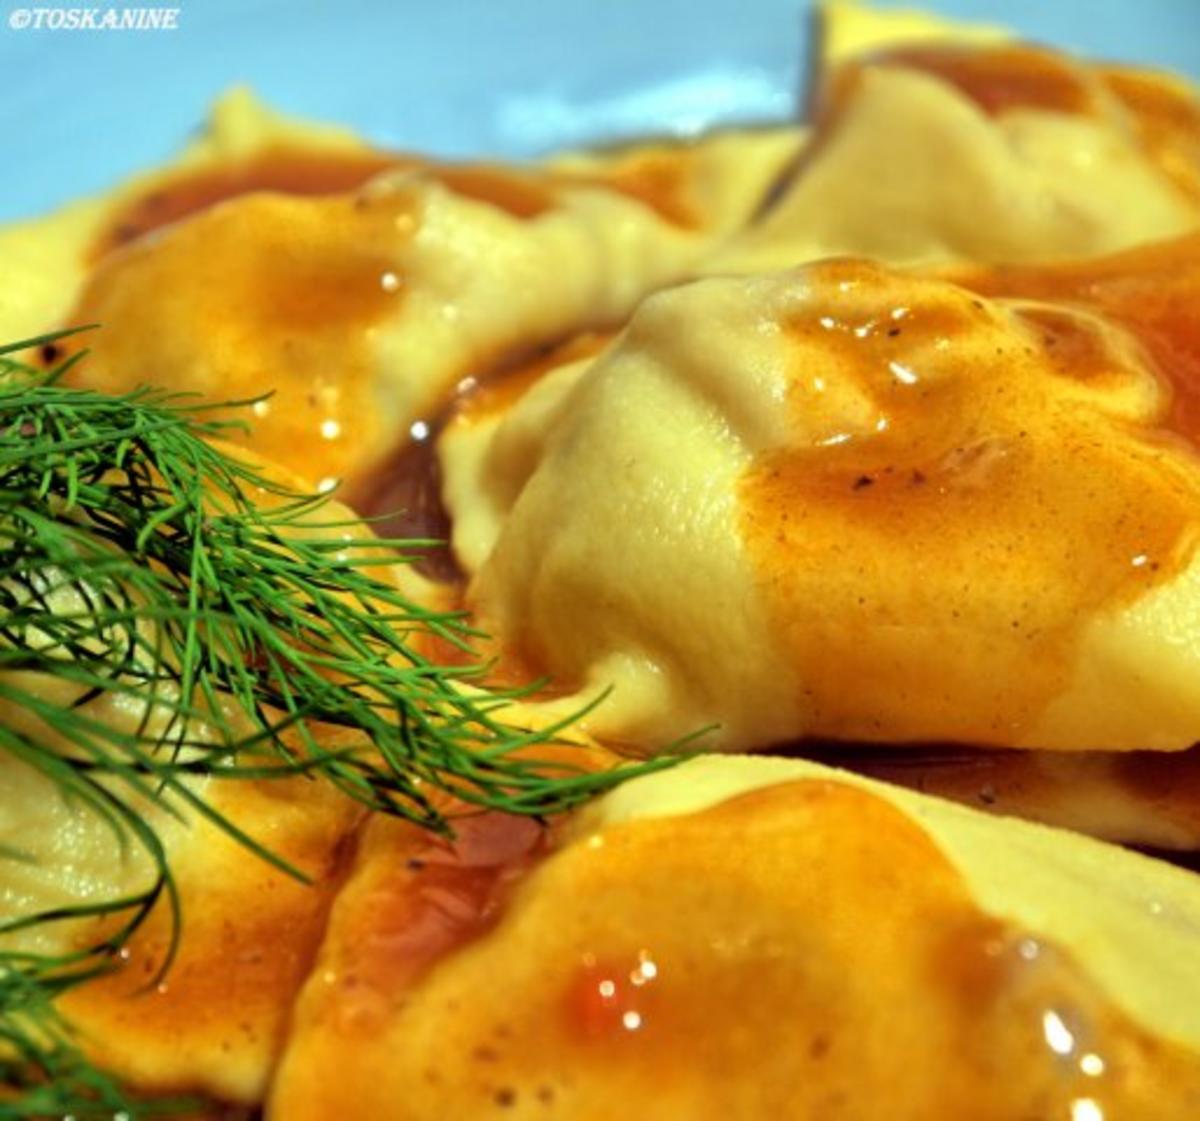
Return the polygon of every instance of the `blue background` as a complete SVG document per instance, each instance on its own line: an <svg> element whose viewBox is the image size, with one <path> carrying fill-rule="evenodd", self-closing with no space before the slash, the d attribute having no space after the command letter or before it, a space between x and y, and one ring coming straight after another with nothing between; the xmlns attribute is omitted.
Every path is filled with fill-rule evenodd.
<svg viewBox="0 0 1200 1121"><path fill-rule="evenodd" d="M180 29L172 32L14 31L7 24L12 10L44 3L110 5L112 0L0 0L0 70L4 80L0 127L5 172L0 183L0 218L36 213L78 194L92 191L170 154L201 121L212 97L233 82L248 82L270 102L294 112L352 124L382 143L449 155L526 155L582 140L704 128L716 122L783 119L793 112L802 83L808 28L808 0L751 0L743 4L682 0L608 0L602 3L551 3L544 0L319 0L119 0L131 6L178 5ZM928 0L923 6L950 14L1004 22L1030 37L1107 58L1154 62L1200 78L1200 0Z"/></svg>

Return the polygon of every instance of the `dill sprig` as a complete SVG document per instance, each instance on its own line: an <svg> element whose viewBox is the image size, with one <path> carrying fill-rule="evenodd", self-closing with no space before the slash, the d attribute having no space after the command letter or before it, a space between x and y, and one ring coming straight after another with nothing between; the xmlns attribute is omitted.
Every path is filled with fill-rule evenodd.
<svg viewBox="0 0 1200 1121"><path fill-rule="evenodd" d="M416 603L386 576L386 566L409 562L430 542L377 539L330 509L330 496L299 492L212 443L234 424L191 398L147 388L114 397L61 384L70 361L47 373L0 356L0 710L24 715L0 725L0 752L40 773L63 795L148 855L156 873L141 893L0 920L0 1117L144 1115L144 1108L87 1063L52 1005L56 995L107 970L154 907L169 906L177 940L181 910L167 851L144 809L207 819L264 859L300 875L198 793L197 777L260 779L307 775L330 782L365 806L443 833L450 829L435 792L469 806L540 816L561 812L632 775L670 764L669 756L600 773L558 758L553 763L526 749L559 740L570 721L534 730L511 722L512 705L535 689L487 689L489 666L470 653L479 636L461 614ZM105 919L103 938L63 957L5 949L26 928L91 917ZM442 665L421 652L431 636L464 652L464 664ZM121 722L104 719L99 706L118 697L137 716ZM61 336L47 336L0 348L4 357ZM38 682L57 683L50 700Z"/></svg>
<svg viewBox="0 0 1200 1121"><path fill-rule="evenodd" d="M183 1098L137 1099L111 1075L95 1067L80 1050L70 1027L54 1007L54 998L81 980L73 973L62 974L59 961L48 955L2 955L14 961L0 965L0 1121L24 1121L35 1118L73 1118L77 1121L135 1121L194 1111L197 1103Z"/></svg>

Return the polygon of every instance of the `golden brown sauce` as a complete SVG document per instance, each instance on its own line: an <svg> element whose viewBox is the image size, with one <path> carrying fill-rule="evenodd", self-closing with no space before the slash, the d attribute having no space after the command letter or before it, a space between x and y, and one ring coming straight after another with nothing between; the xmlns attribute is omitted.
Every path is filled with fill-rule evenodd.
<svg viewBox="0 0 1200 1121"><path fill-rule="evenodd" d="M952 279L984 295L1052 300L1094 311L1109 318L1140 339L1172 391L1172 406L1166 427L1200 444L1200 234L1190 234L1176 240L1148 245L1107 257L1074 263L958 270Z"/></svg>
<svg viewBox="0 0 1200 1121"><path fill-rule="evenodd" d="M437 163L406 153L375 151L333 151L276 143L243 158L171 174L121 204L109 218L88 255L92 263L151 232L201 212L222 201L261 191L304 197L351 193L385 171L421 169L455 193L493 206L518 219L531 220L559 208L562 189L572 186L601 186L640 201L666 221L688 229L700 224L690 197L690 157L683 147L640 153L615 162L610 170L597 175L581 175L480 163Z"/></svg>
<svg viewBox="0 0 1200 1121"><path fill-rule="evenodd" d="M643 203L666 222L684 229L694 229L702 226L702 216L692 194L693 167L691 154L687 146L677 145L633 154L615 162L609 170L594 177L581 177L580 183L609 188Z"/></svg>
<svg viewBox="0 0 1200 1121"><path fill-rule="evenodd" d="M591 952L584 955L576 976L566 992L565 1013L569 1030L577 1032L583 1041L620 1039L643 1028L648 1016L652 1016L650 995L657 979L659 966L649 952L643 950L635 957L598 961Z"/></svg>
<svg viewBox="0 0 1200 1121"><path fill-rule="evenodd" d="M558 205L549 183L535 173L484 164L435 164L414 155L373 151L345 152L276 145L264 149L246 158L174 174L124 204L112 217L91 252L94 261L152 231L200 213L222 201L257 192L279 193L300 197L325 196L351 193L382 172L411 169L427 171L457 194L498 207L516 218L534 218Z"/></svg>
<svg viewBox="0 0 1200 1121"><path fill-rule="evenodd" d="M989 115L996 115L1012 109L1033 108L1078 115L1093 115L1098 109L1096 93L1088 70L1057 52L1026 44L986 47L910 46L891 49L871 58L872 63L899 66L919 70L950 84L972 100Z"/></svg>
<svg viewBox="0 0 1200 1121"><path fill-rule="evenodd" d="M1054 386L1054 369L1085 384L1111 372L1056 367L1053 347L1034 329L949 286L929 289L868 263L828 262L809 270L815 296L789 328L797 352L793 404L802 431L817 426L812 447L801 443L763 456L746 477L742 491L742 534L803 681L815 735L864 740L946 739L981 744L1018 742L1070 680L1080 629L1099 613L1121 607L1181 570L1195 547L1198 493L1194 474L1161 450L1154 422L1128 430ZM869 401L874 423L846 432L836 406L828 429L819 427L830 391L827 385L856 387ZM1090 343L1078 355L1102 356Z"/></svg>
<svg viewBox="0 0 1200 1121"><path fill-rule="evenodd" d="M382 171L418 163L415 159L373 151L347 152L273 145L242 159L173 174L123 204L110 219L92 251L91 260L96 260L145 234L205 210L216 203L245 194L264 191L301 196L330 195L351 192Z"/></svg>
<svg viewBox="0 0 1200 1121"><path fill-rule="evenodd" d="M1143 148L1176 184L1194 199L1200 199L1200 103L1195 92L1179 81L1144 70L1130 68L1104 67L1099 72L1109 91L1117 97L1132 116Z"/></svg>
<svg viewBox="0 0 1200 1121"><path fill-rule="evenodd" d="M845 786L800 781L754 791L677 823L639 822L630 828L650 834L619 855L634 878L664 851L667 865L631 889L669 891L671 901L623 915L633 937L608 937L583 954L563 1005L566 1030L610 1063L636 1063L669 1076L678 1070L679 1049L703 1072L724 1068L754 1079L770 1066L775 1099L772 1111L741 1116L809 1116L800 1103L820 1103L813 1117L876 1117L879 1100L897 1101L894 1116L1000 1118L1030 1115L1070 1118L1073 1102L1087 1097L1111 1119L1158 1101L1155 1078L1143 1065L1163 1060L1184 1075L1176 1084L1186 1104L1200 1094L1200 1060L1152 1041L1097 994L1065 955L974 909L957 874L917 826L880 800ZM705 909L701 927L640 921L673 905L694 920L696 891L666 889L667 878L685 881L687 866L703 871L746 908L740 931L733 914ZM743 829L752 835L736 846L785 877L812 919L777 922L795 903L766 901L772 873L733 872L737 855L717 852ZM954 1050L953 1069L924 1061L908 1048L935 1053L940 1043ZM902 1045L880 1024L894 1014L908 1024ZM753 1054L768 1043L790 1056L777 1064ZM802 828L814 835L797 845L791 833ZM1164 1117L1176 1116L1174 1103L1164 1102ZM614 954L612 944L641 947ZM812 847L811 859L795 850Z"/></svg>
<svg viewBox="0 0 1200 1121"><path fill-rule="evenodd" d="M614 1103L635 1103L639 1118L741 1121L778 1117L878 1121L881 1101L893 1121L962 1117L985 1121L1031 1118L1191 1118L1200 1099L1200 1058L1151 1037L1114 1007L1068 957L979 912L956 871L915 823L879 798L839 784L809 781L771 787L686 817L642 820L611 827L554 855L531 874L489 936L445 959L406 991L390 988L371 1016L350 1015L361 996L313 980L300 1006L292 1046L277 1080L271 1115L301 1121L340 1116L395 1116L399 1100L409 1121L485 1116L501 1106L508 1117L611 1119ZM370 907L365 892L355 909L336 909L326 951L350 961L389 910ZM379 851L357 873L360 882L403 884L408 876L392 857Z"/></svg>
<svg viewBox="0 0 1200 1121"><path fill-rule="evenodd" d="M1194 92L1182 83L1143 69L1080 64L1056 52L1024 43L999 46L909 46L890 49L842 64L831 75L826 89L817 94L818 120L829 128L851 98L865 67L894 66L917 70L948 83L990 115L1021 109L1034 109L1108 120L1118 132L1131 133L1148 157L1189 196L1200 200L1200 105Z"/></svg>
<svg viewBox="0 0 1200 1121"><path fill-rule="evenodd" d="M128 237L162 225L153 242L132 242L98 263L71 320L103 323L106 329L77 343L92 350L75 379L110 392L164 381L158 370L170 370L170 383L222 400L247 399L271 390L273 398L255 407L246 443L319 485L350 477L346 500L376 514L390 498L419 498L417 509L405 502L408 535L444 537L445 524L425 482L408 487L414 494L379 493L362 478L386 435L378 421L384 403L375 401L375 360L369 340L377 324L399 307L405 283L396 263L398 246L413 228L404 192L358 197L334 193L388 167L415 166L417 161L377 154L340 158L271 150L253 161L177 179L135 203L121 224ZM465 165L433 169L456 192L495 205L519 217L533 217L555 203L536 177L505 169ZM246 199L235 209L210 208L222 199L260 190L324 197L295 202L266 194ZM433 463L429 427L396 455ZM57 346L46 362L59 361L69 348ZM155 309L154 330L147 330L147 308ZM186 217L192 220L166 229L168 223Z"/></svg>
<svg viewBox="0 0 1200 1121"><path fill-rule="evenodd" d="M437 165L406 156L372 152L334 154L278 145L239 161L172 175L122 206L93 248L96 264L69 321L103 323L104 332L45 353L47 364L60 360L69 350L86 345L92 353L73 373L74 380L112 393L163 382L219 400L245 400L272 390L276 396L256 406L247 443L320 486L348 479L347 500L377 506L388 494L373 494L364 477L390 449L371 340L378 324L396 313L406 285L398 263L400 246L417 222L404 186L354 196L348 192L388 169L418 168L461 196L488 204L524 221L554 210L568 187L603 186L644 202L672 222L690 223L686 149L639 154L617 161L609 172L584 175L498 167L482 164ZM438 531L444 527L432 503L416 513ZM410 458L423 458L422 438L415 438ZM215 205L241 196L236 208Z"/></svg>
<svg viewBox="0 0 1200 1121"><path fill-rule="evenodd" d="M165 977L159 976L171 942L171 918L164 900L130 942L115 972L68 992L59 1005L80 1032L93 1059L145 1092L197 1091L236 1100L259 1101L282 1040L294 999L311 968L346 855L343 844L360 811L339 792L301 780L224 784L213 797L216 806L312 880L304 884L246 853L240 845L205 825L173 853L173 870L181 890L183 917L178 953Z"/></svg>
<svg viewBox="0 0 1200 1121"><path fill-rule="evenodd" d="M1099 87L1088 70L1060 54L1027 44L989 46L919 45L890 48L841 63L828 77L826 88L817 90L817 120L827 127L832 126L856 90L864 69L876 67L898 67L921 71L954 87L990 115L1026 108L1093 116L1103 107L1098 98Z"/></svg>
<svg viewBox="0 0 1200 1121"><path fill-rule="evenodd" d="M79 344L92 347L88 357L71 373L74 381L108 392L124 392L143 384L164 384L198 393L209 400L234 401L275 394L239 416L253 423L252 434L228 434L316 484L353 475L380 454L387 403L380 399L372 334L380 320L396 314L404 296L404 278L395 269L399 248L414 229L408 198L402 192L362 198L346 196L306 199L264 194L248 196L235 207L214 207L106 257L94 270L71 319L103 324L104 329Z"/></svg>
<svg viewBox="0 0 1200 1121"><path fill-rule="evenodd" d="M483 417L493 416L508 409L546 375L564 366L598 355L616 336L616 330L604 331L584 331L562 342L542 349L533 355L512 363L473 384L451 405L451 418L461 417L469 421Z"/></svg>

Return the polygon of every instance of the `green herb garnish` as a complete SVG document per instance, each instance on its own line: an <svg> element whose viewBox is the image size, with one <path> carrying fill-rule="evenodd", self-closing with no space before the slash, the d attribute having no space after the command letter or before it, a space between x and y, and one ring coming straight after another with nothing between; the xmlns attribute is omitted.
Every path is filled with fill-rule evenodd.
<svg viewBox="0 0 1200 1121"><path fill-rule="evenodd" d="M529 757L522 749L559 740L567 723L533 731L507 722L514 702L532 691L487 689L488 666L469 654L478 635L460 614L424 608L379 574L383 565L409 562L426 543L352 536L356 524L333 518L328 496L296 493L209 443L232 425L196 401L149 388L113 397L61 384L68 362L45 374L10 357L55 335L0 348L0 413L0 703L25 716L0 728L0 751L45 776L60 793L149 856L156 871L152 886L137 895L0 920L0 1120L49 1116L100 1117L157 1115L87 1063L52 1005L57 994L110 968L121 948L156 906L172 908L178 938L179 904L167 850L139 806L205 817L260 856L299 876L248 833L224 817L196 791L195 777L279 779L304 774L329 782L364 805L445 833L450 826L430 795L439 790L470 806L540 816L568 809L630 776L670 764L669 756L604 772ZM60 957L8 949L19 930L90 916L107 917L111 929L101 942ZM139 717L118 728L94 715L95 701L124 694ZM417 648L431 634L468 654L465 665L437 665ZM70 702L48 701L31 682L51 678L69 690ZM0 859L21 859L20 853L0 849Z"/></svg>

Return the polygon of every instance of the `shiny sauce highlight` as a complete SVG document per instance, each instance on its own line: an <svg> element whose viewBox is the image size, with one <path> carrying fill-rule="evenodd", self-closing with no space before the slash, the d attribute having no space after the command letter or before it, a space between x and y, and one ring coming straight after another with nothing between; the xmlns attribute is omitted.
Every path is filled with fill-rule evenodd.
<svg viewBox="0 0 1200 1121"><path fill-rule="evenodd" d="M986 296L1046 300L1102 315L1139 340L1151 361L1150 368L1162 381L1170 397L1170 410L1163 426L1194 445L1200 444L1200 233L1088 261L1026 266L997 266L985 269L959 269L950 278Z"/></svg>
<svg viewBox="0 0 1200 1121"><path fill-rule="evenodd" d="M254 427L251 433L227 433L318 486L327 487L370 464L386 434L373 335L380 322L398 314L405 297L405 281L396 261L416 225L410 196L402 192L306 198L275 194L249 194L232 204L214 206L108 255L94 268L71 320L103 324L103 331L68 342L91 348L72 378L100 391L120 393L146 383L194 392L211 401L244 401L272 394L238 413Z"/></svg>
<svg viewBox="0 0 1200 1121"><path fill-rule="evenodd" d="M401 468L421 470L429 450L429 424L416 423L409 434L390 431L375 338L379 329L398 314L405 298L404 247L418 224L416 197L402 177L357 190L386 171L414 171L464 198L491 206L522 222L538 219L560 208L565 190L600 187L639 201L669 221L688 226L694 218L688 193L691 154L685 146L633 153L594 173L511 168L479 163L437 164L406 155L369 151L336 152L277 144L243 158L170 174L121 203L92 248L93 268L69 321L101 323L103 332L48 349L47 365L84 346L90 353L72 375L77 382L113 393L144 384L167 385L213 400L247 400L271 393L244 416L253 429L238 438L325 490L342 481L348 501L378 506L369 477L393 451ZM444 527L437 509L421 495L416 519L440 532Z"/></svg>
<svg viewBox="0 0 1200 1121"><path fill-rule="evenodd" d="M216 811L270 846L272 853L309 877L306 883L247 853L242 844L214 826L193 821L190 834L172 845L172 867L184 917L182 931L175 932L169 906L163 898L113 963L114 970L66 993L57 1006L78 1030L91 1059L143 1092L202 1093L221 1100L259 1103L284 1038L293 1003L311 969L348 854L347 839L361 814L358 806L334 788L302 779L223 782L207 795Z"/></svg>
<svg viewBox="0 0 1200 1121"><path fill-rule="evenodd" d="M956 1117L1000 1121L1024 1116L1099 1121L1155 1116L1156 1121L1190 1120L1200 1089L1200 1059L1153 1036L1122 1013L1071 959L1046 941L980 912L960 874L915 822L877 796L838 783L799 781L757 791L690 815L632 821L579 836L528 876L489 935L423 973L407 991L400 987L351 1034L326 1028L341 1022L326 1002L318 1019L301 1012L302 1036L282 1069L273 1108L291 1121L316 1121L337 1107L354 1116L383 1116L401 1094L412 1120L493 1115L599 1121L612 1117L613 1102L633 1102L646 1121L811 1117L829 1121L878 1121L880 1101L898 1121ZM348 956L372 930L340 922L335 911L332 938Z"/></svg>
<svg viewBox="0 0 1200 1121"><path fill-rule="evenodd" d="M1195 550L1200 492L1194 464L1163 445L1164 405L1151 403L1132 426L1076 395L1100 390L1156 397L1155 374L1122 364L1098 342L1049 337L1044 324L944 285L934 286L861 262L828 262L808 270L812 297L786 325L796 371L791 404L800 434L792 445L763 454L749 471L741 489L741 533L803 685L812 734L842 739L1018 745L1071 679L1079 636L1096 614L1119 609L1181 571ZM840 406L838 394L851 394L855 407Z"/></svg>
<svg viewBox="0 0 1200 1121"><path fill-rule="evenodd" d="M633 883L622 893L624 936L614 922L587 945L564 999L564 1026L576 1045L611 1065L657 1072L665 1093L711 1094L739 1116L817 1116L830 1119L877 1117L879 1101L893 1102L896 1117L1079 1117L1120 1119L1157 1105L1165 1118L1182 1117L1200 1089L1200 1058L1151 1039L1104 998L1064 952L976 909L960 876L916 824L874 795L833 783L798 781L751 792L684 819L637 822L604 835L604 849L592 859L622 864ZM702 1072L727 1069L749 1085L725 1088L700 1075L686 1091L685 1063ZM722 1116L715 1103L679 1115ZM1158 1064L1179 1098L1158 1089ZM775 876L787 876L787 891L780 892ZM671 910L689 921L671 922Z"/></svg>

